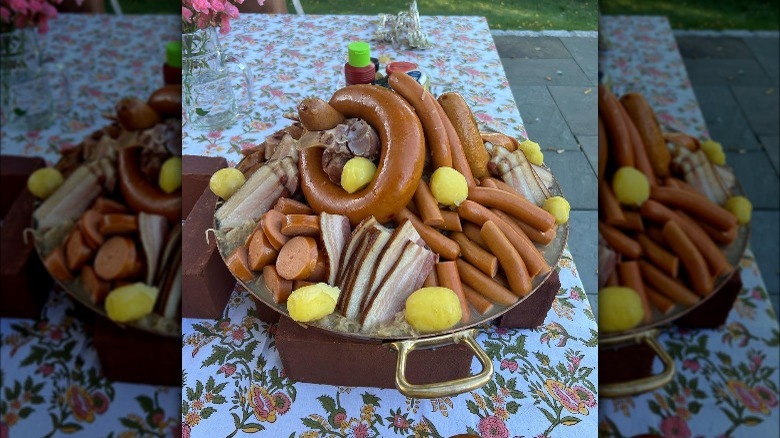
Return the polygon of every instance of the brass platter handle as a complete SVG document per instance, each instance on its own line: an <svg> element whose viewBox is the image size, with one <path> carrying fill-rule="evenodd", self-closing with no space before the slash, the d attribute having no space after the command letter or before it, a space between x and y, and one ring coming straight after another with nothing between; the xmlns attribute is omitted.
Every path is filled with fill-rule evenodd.
<svg viewBox="0 0 780 438"><path fill-rule="evenodd" d="M636 340L646 343L655 353L661 361L664 367L664 371L659 374L631 381L599 385L599 395L607 398L626 397L652 391L667 385L673 378L676 372L676 365L666 350L658 341L656 337L657 332L654 330L644 332L637 337Z"/></svg>
<svg viewBox="0 0 780 438"><path fill-rule="evenodd" d="M492 379L494 372L492 360L475 340L477 329L471 329L431 338L413 339L393 342L388 345L399 352L396 369L396 386L401 393L410 398L436 398L450 396L475 390L483 386ZM420 347L444 346L453 343L465 343L475 354L482 367L482 371L475 375L450 381L419 385L409 383L405 376L407 359L408 354Z"/></svg>

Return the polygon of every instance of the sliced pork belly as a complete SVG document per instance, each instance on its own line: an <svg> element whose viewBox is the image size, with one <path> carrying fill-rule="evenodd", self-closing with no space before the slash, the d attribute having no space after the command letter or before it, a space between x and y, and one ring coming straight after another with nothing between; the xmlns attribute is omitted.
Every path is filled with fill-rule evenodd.
<svg viewBox="0 0 780 438"><path fill-rule="evenodd" d="M329 262L328 285L334 285L339 267L339 261L350 237L350 227L349 220L346 216L322 212L320 216L321 239Z"/></svg>

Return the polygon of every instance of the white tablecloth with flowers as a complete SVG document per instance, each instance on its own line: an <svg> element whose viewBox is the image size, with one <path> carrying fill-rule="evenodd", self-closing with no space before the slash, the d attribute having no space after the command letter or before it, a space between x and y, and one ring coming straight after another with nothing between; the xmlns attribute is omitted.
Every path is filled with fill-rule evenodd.
<svg viewBox="0 0 780 438"><path fill-rule="evenodd" d="M568 250L558 266L562 286L543 325L534 330L484 328L477 339L493 360L496 372L490 384L472 393L430 400L406 398L394 389L359 388L297 383L286 378L275 345L275 326L258 321L253 301L241 290L235 290L221 320L183 320L183 435L194 437L243 436L317 437L332 436L348 437L407 436L437 437L469 432L486 437L534 436L581 437L596 436L597 400L597 326ZM266 136L290 123L281 116L308 95L326 99L344 84L343 69L348 41L369 39L375 27L370 16L243 16L232 23L232 32L221 39L228 52L241 57L253 68L255 81L253 110L224 131L200 132L184 127L184 154L224 156L233 164L241 159L240 150L261 142ZM399 50L390 45L372 42L372 55L383 63L402 60L415 62L430 75L434 94L449 89L461 91L481 122L503 132L524 138L526 134L485 19L476 17L422 17L422 23L435 47L424 51ZM475 360L474 371L480 370Z"/></svg>
<svg viewBox="0 0 780 438"><path fill-rule="evenodd" d="M744 436L759 437L780 436L780 409L778 405L779 355L780 335L777 319L752 252L748 251L740 265L743 287L724 326L717 330L666 329L659 338L676 362L677 373L672 383L656 391L635 397L603 400L599 416L599 432L604 436L624 437L642 433L654 433L665 437L718 436ZM610 46L608 52L604 53L602 68L617 94L632 91L643 92L656 112L662 125L705 138L709 135L668 21L665 17L620 17L604 16L602 20L602 29ZM660 364L656 363L656 371L660 371Z"/></svg>
<svg viewBox="0 0 780 438"><path fill-rule="evenodd" d="M134 436L177 436L181 434L179 420L181 391L180 387L164 387L113 382L102 376L96 352L86 326L72 315L75 304L64 292L53 290L39 320L7 319L0 320L0 363L2 367L0 399L0 437L87 436L129 437ZM161 67L164 60L164 43L180 39L178 16L121 16L64 14L50 22L50 32L41 36L45 55L63 64L71 79L73 104L71 111L58 115L53 126L40 131L19 132L2 126L2 154L42 156L50 163L56 162L61 148L76 144L91 132L108 123L100 114L112 111L116 102L124 96L141 96L145 99L153 90L163 85Z"/></svg>

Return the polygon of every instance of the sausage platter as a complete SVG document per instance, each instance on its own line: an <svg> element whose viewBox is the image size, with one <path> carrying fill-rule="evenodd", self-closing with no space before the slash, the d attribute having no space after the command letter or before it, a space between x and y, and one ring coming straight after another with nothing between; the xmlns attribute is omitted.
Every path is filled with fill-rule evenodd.
<svg viewBox="0 0 780 438"><path fill-rule="evenodd" d="M298 106L298 115L286 115L294 124L268 137L264 143L248 151L236 168L243 172L247 181L226 201L217 202L213 233L220 254L235 277L254 297L283 315L291 316L285 301L297 287L319 282L342 286L338 306L335 312L304 325L354 340L385 343L398 351L397 387L406 394L431 396L460 393L480 386L492 377L492 363L474 340L474 327L493 320L521 304L546 280L561 258L568 236L569 222L555 223L555 218L538 206L547 198L562 195L560 187L546 166L530 164L514 139L500 133L472 131L477 152L485 154L484 165L491 159L490 172L478 180L470 169L474 148L458 141L465 138L458 114L441 108L464 110L476 126L465 102L452 104L438 100L403 73L390 75L390 90L374 85L349 86L337 91L328 103L318 99L307 99ZM480 237L460 232L468 220L489 237L490 232L516 236L514 214L535 211L549 224L534 239L547 239L544 245L525 238L538 255L539 268L522 291L509 284L505 271L492 278L477 271L478 260L459 258L462 242ZM448 328L420 333L403 320L402 303L407 296L430 279L430 271L446 272L437 265L448 264L477 290L485 284L473 279L488 279L511 297L492 295L481 313L472 301L460 300L469 309L459 321ZM410 350L462 342L472 348L483 365L483 372L455 385L443 383L433 390L405 385L403 365ZM342 128L355 138L366 130L361 121L377 131L381 149L377 170L367 188L348 194L328 173L328 148L334 145L328 134ZM440 207L433 198L434 214L438 210L458 222L450 234L443 220L436 228L425 224L423 195L415 194L430 176L430 169L451 166L471 180L468 198L455 208ZM303 264L295 258L312 251L309 281L292 280L299 272L286 264L285 247L301 237L294 231L286 235L278 230L296 230L313 229L309 239L321 239L318 244L296 246L291 265ZM409 253L425 254L425 258L410 258L409 267L426 272L393 277ZM329 234L334 229L347 230L339 250L328 253ZM401 233L408 233L401 250L392 245ZM380 299L391 303L372 314ZM463 101L459 95L447 92L448 99ZM378 249L371 245L385 236ZM288 282L286 291L280 292L282 282ZM524 178L532 183L511 181Z"/></svg>
<svg viewBox="0 0 780 438"><path fill-rule="evenodd" d="M110 319L104 302L112 290L131 284L142 284L155 291L151 312L142 317L116 322L120 326L132 327L148 333L170 337L180 337L181 268L181 188L165 193L157 184L157 177L168 158L181 157L181 87L169 85L156 90L147 101L131 98L124 99L117 104L116 113L105 116L113 122L96 131L75 147L66 151L54 167L63 175L64 181L50 196L39 202L33 215L32 233L37 252L50 274L69 295L94 312ZM131 306L125 302L116 306L120 308Z"/></svg>
<svg viewBox="0 0 780 438"><path fill-rule="evenodd" d="M643 343L662 359L665 370L659 374L625 382L604 384L600 389L601 395L608 397L626 396L655 389L671 381L675 372L674 363L655 338L658 328L679 321L701 307L715 295L726 293L725 289L735 287L730 279L738 274L740 262L746 250L750 234L749 210L746 220L734 206L728 211L725 206L734 201L747 203L742 189L731 170L725 166L725 157L719 145L711 141L703 142L682 132L663 132L652 108L640 93L628 93L619 98L601 84L599 92L599 287L627 287L636 291L643 307L642 318L630 328L611 331L600 325L599 336L600 348L614 350ZM647 195L642 199L630 199L638 184L619 181L618 173L627 169L642 175L647 185Z"/></svg>

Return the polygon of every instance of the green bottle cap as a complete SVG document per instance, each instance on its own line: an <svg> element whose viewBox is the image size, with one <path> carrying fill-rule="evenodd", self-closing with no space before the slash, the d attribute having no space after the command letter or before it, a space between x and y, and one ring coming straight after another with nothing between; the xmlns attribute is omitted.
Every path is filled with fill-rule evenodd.
<svg viewBox="0 0 780 438"><path fill-rule="evenodd" d="M360 41L349 43L348 48L348 64L354 67L364 67L372 63L370 57L370 47L368 43Z"/></svg>
<svg viewBox="0 0 780 438"><path fill-rule="evenodd" d="M165 47L166 51L166 62L169 66L181 68L182 66L182 45L181 41L167 43Z"/></svg>

